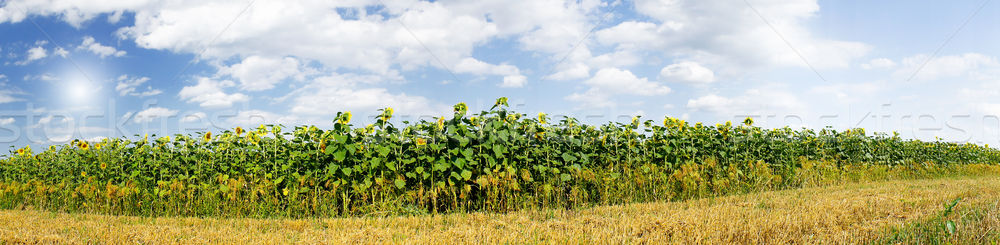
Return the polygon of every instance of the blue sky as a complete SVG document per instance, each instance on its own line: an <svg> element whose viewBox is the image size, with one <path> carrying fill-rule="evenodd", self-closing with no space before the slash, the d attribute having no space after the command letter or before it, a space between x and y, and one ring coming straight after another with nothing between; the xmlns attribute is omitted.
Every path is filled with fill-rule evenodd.
<svg viewBox="0 0 1000 245"><path fill-rule="evenodd" d="M467 102L473 110L488 109L496 97L509 96L517 110L530 114L571 115L589 123L625 121L635 115L659 121L666 115L711 124L753 116L763 127L866 127L870 131L895 132L910 138L998 144L1000 139L1000 45L1000 5L986 1L823 1L801 0L696 1L676 0L605 1L590 0L462 1L367 0L343 1L70 1L9 1L0 2L0 146L42 146L77 139L212 131L265 123L330 125L337 111L353 111L356 125L368 124L378 108L392 106L403 120L419 120L447 114L454 103Z"/></svg>

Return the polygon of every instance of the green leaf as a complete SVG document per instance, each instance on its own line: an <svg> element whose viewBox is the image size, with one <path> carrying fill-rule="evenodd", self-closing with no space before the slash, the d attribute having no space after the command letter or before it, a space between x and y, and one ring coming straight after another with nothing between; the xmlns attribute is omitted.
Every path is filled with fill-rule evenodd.
<svg viewBox="0 0 1000 245"><path fill-rule="evenodd" d="M402 189L404 188L406 183L405 181L400 179L396 179L394 182L397 188Z"/></svg>
<svg viewBox="0 0 1000 245"><path fill-rule="evenodd" d="M562 155L563 160L566 162L572 162L577 160L577 157L576 157L572 155L567 152L564 152Z"/></svg>
<svg viewBox="0 0 1000 245"><path fill-rule="evenodd" d="M570 174L565 174L565 173L560 175L560 179L565 182L566 181L570 181L572 178Z"/></svg>
<svg viewBox="0 0 1000 245"><path fill-rule="evenodd" d="M346 156L346 151L343 149L339 149L341 150L337 150L334 154L334 157L336 161L341 162L345 160Z"/></svg>
<svg viewBox="0 0 1000 245"><path fill-rule="evenodd" d="M470 180L472 176L472 172L468 170L463 170L461 174L461 175L464 180Z"/></svg>

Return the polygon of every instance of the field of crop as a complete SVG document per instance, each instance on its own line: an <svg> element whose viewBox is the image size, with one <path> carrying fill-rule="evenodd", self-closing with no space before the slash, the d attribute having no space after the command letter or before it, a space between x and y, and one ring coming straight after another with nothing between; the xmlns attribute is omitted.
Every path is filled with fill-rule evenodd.
<svg viewBox="0 0 1000 245"><path fill-rule="evenodd" d="M137 139L114 138L96 142L79 141L38 151L27 147L16 150L0 162L0 208L149 216L296 217L324 217L370 215L399 215L450 212L491 211L506 212L525 209L568 208L629 203L679 200L854 181L928 177L960 172L979 172L996 168L1000 151L979 145L905 140L896 135L866 134L862 128L843 131L755 127L751 118L739 124L691 125L680 119L646 120L636 117L629 123L613 123L597 126L585 125L572 118L553 119L542 113L532 117L508 110L506 98L500 98L490 110L470 114L464 102L454 106L454 114L431 121L392 123L393 110L385 107L373 125L352 126L350 112L339 113L329 130L305 125L286 131L282 125L262 125L257 128Z"/></svg>
<svg viewBox="0 0 1000 245"><path fill-rule="evenodd" d="M880 244L995 244L1000 241L1000 168L990 171L928 179L865 182L824 187L762 192L675 202L657 202L602 206L569 210L563 209L525 210L501 214L481 212L410 216L286 219L267 219L196 217L146 217L11 210L0 210L0 243L98 243L110 241L148 244L181 243L270 244L293 243L320 244L500 244L510 243L549 244L625 243L636 244L861 244L865 243Z"/></svg>

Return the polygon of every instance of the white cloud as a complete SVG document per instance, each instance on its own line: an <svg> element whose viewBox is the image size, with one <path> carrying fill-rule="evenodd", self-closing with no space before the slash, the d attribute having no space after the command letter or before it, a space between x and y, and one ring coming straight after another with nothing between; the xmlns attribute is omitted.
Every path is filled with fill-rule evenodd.
<svg viewBox="0 0 1000 245"><path fill-rule="evenodd" d="M53 52L53 54L61 57L65 58L68 56L69 52L61 47L57 47Z"/></svg>
<svg viewBox="0 0 1000 245"><path fill-rule="evenodd" d="M205 120L207 120L207 114L203 112L195 112L186 115L182 117L181 122L189 122L187 123L193 122L197 122Z"/></svg>
<svg viewBox="0 0 1000 245"><path fill-rule="evenodd" d="M655 82L650 81L646 78L638 78L631 71L613 68L606 68L600 70L591 78L583 83L589 85L593 88L597 88L603 91L615 94L626 94L647 96L668 94L671 90L669 87L661 85Z"/></svg>
<svg viewBox="0 0 1000 245"><path fill-rule="evenodd" d="M849 102L856 102L862 99L871 98L872 95L884 90L887 85L883 83L867 82L863 83L847 83L825 84L813 87L811 91L822 95L833 95L836 99L834 101L842 103Z"/></svg>
<svg viewBox="0 0 1000 245"><path fill-rule="evenodd" d="M510 75L512 76L507 76L503 77L503 82L499 85L500 87L511 88L518 88L522 87L527 83L527 79L525 76L521 75Z"/></svg>
<svg viewBox="0 0 1000 245"><path fill-rule="evenodd" d="M223 90L223 88L231 87L235 85L232 81L226 80L217 81L210 78L202 77L198 77L196 85L183 87L179 93L179 96L190 103L198 103L201 107L208 108L221 108L230 107L235 103L249 100L249 96L239 93L226 94Z"/></svg>
<svg viewBox="0 0 1000 245"><path fill-rule="evenodd" d="M815 0L773 1L748 1L760 13L760 17L741 1L734 2L723 0L636 0L635 11L654 19L649 21L626 21L614 26L600 30L596 34L597 40L606 45L616 45L621 49L652 51L722 68L725 74L763 66L790 66L807 67L798 54L804 56L815 68L845 68L853 60L866 54L872 48L864 43L828 39L812 36L804 22L816 15L820 7ZM770 26L762 20L761 16L769 22ZM793 50L784 40L793 45Z"/></svg>
<svg viewBox="0 0 1000 245"><path fill-rule="evenodd" d="M140 92L137 91L138 87L142 86L142 85L151 79L147 77L131 77L127 75L122 75L117 78L117 84L115 89L119 94L121 96L125 96L127 95L132 96L143 97L157 95L163 92L158 89L152 89L151 87L147 87L146 91Z"/></svg>
<svg viewBox="0 0 1000 245"><path fill-rule="evenodd" d="M892 68L896 66L897 64L893 60L885 58L878 58L870 60L868 63L861 64L861 68L868 70L869 69L877 69Z"/></svg>
<svg viewBox="0 0 1000 245"><path fill-rule="evenodd" d="M42 59L48 56L48 53L46 49L40 46L35 46L37 47L32 48L27 51L26 59L18 62L15 62L16 65L25 65L30 63L34 61Z"/></svg>
<svg viewBox="0 0 1000 245"><path fill-rule="evenodd" d="M616 106L611 100L611 96L618 95L633 95L648 96L668 94L671 90L669 87L650 81L646 78L638 78L631 71L614 68L605 68L600 70L591 78L585 81L584 84L588 85L589 89L582 93L575 93L566 97L568 100L577 102L586 107L595 107L595 108Z"/></svg>
<svg viewBox="0 0 1000 245"><path fill-rule="evenodd" d="M47 73L42 73L44 74L32 75L28 74L23 77L22 80L27 81L54 81L59 80L59 78L54 76L54 75Z"/></svg>
<svg viewBox="0 0 1000 245"><path fill-rule="evenodd" d="M798 112L806 108L802 100L794 93L778 88L770 87L749 89L740 94L730 97L726 97L715 94L710 94L688 100L686 107L691 110L696 111L700 111L711 112L724 117L731 117L743 115L758 115L764 113L781 113Z"/></svg>
<svg viewBox="0 0 1000 245"><path fill-rule="evenodd" d="M731 99L714 94L710 94L703 96L697 98L688 100L687 108L692 109L698 110L717 111L722 111L736 103Z"/></svg>
<svg viewBox="0 0 1000 245"><path fill-rule="evenodd" d="M22 100L15 95L24 94L16 89L4 89L0 91L0 104L8 103L13 102L20 101ZM8 80L6 74L0 74L0 86L6 87Z"/></svg>
<svg viewBox="0 0 1000 245"><path fill-rule="evenodd" d="M14 95L15 93L11 91L3 90L1 91L0 92L0 104L10 103L13 102L21 101L23 100L19 98Z"/></svg>
<svg viewBox="0 0 1000 245"><path fill-rule="evenodd" d="M173 110L161 107L151 107L146 109L135 114L133 121L137 123L141 123L150 122L157 118L165 118L169 117L176 116L178 112L177 110Z"/></svg>
<svg viewBox="0 0 1000 245"><path fill-rule="evenodd" d="M715 77L713 71L695 62L686 61L675 63L664 67L660 72L660 77L666 81L672 81L692 83L702 83L700 84L715 82Z"/></svg>
<svg viewBox="0 0 1000 245"><path fill-rule="evenodd" d="M586 64L580 63L575 63L553 74L546 76L545 79L560 80L570 80L581 79L589 77L590 68Z"/></svg>
<svg viewBox="0 0 1000 245"><path fill-rule="evenodd" d="M247 6L247 2L215 2L196 5L184 3L162 3L152 8L136 10L136 25L120 29L119 34L136 42L139 47L186 53L198 53L204 50L201 58L224 60L232 56L288 57L319 62L329 67L359 69L379 73L387 72L395 63L405 70L426 66L449 65L471 55L474 46L487 40L497 34L496 24L487 22L483 16L471 16L456 12L439 2L386 2L385 10L391 17L385 18L382 12L370 12L365 7L376 2L315 1L311 2L259 1L239 17L240 24L230 26L217 40L213 38ZM347 17L331 11L336 8L358 10L356 16Z"/></svg>
<svg viewBox="0 0 1000 245"><path fill-rule="evenodd" d="M498 75L503 76L503 82L498 86L503 87L522 87L526 84L527 80L525 76L521 75L520 70L514 66L506 64L497 65L491 64L472 58L464 58L457 63L453 68L456 73L465 73L481 75Z"/></svg>
<svg viewBox="0 0 1000 245"><path fill-rule="evenodd" d="M48 114L38 120L38 122L29 128L41 130L42 134L37 136L44 137L43 142L50 143L60 143L67 142L75 138L91 138L106 135L113 130L102 127L97 127L89 126L79 123L72 117L52 114ZM34 141L35 139L29 139Z"/></svg>
<svg viewBox="0 0 1000 245"><path fill-rule="evenodd" d="M135 9L141 8L153 1L145 0L113 0L93 2L85 1L45 1L23 0L9 0L0 11L0 23L8 22L12 22L16 23L24 20L29 14L36 15L50 16L54 15L73 26L79 28L86 21L93 18L102 13L111 12L118 10Z"/></svg>
<svg viewBox="0 0 1000 245"><path fill-rule="evenodd" d="M1000 78L1000 64L995 57L977 53L968 53L960 55L941 56L928 60L929 55L917 55L909 57L903 59L901 67L892 74L898 79L910 79L911 76L914 80L932 80L942 78L947 78L965 76L971 79L982 80L995 79Z"/></svg>
<svg viewBox="0 0 1000 245"><path fill-rule="evenodd" d="M0 126L6 126L12 124L16 121L14 118L8 117L6 118L0 118Z"/></svg>
<svg viewBox="0 0 1000 245"><path fill-rule="evenodd" d="M293 125L307 123L314 123L312 124L323 123L316 121L305 121L294 115L280 114L259 110L243 110L238 112L235 116L228 118L226 122L228 125L241 126L249 128L252 128L262 124L280 124Z"/></svg>
<svg viewBox="0 0 1000 245"><path fill-rule="evenodd" d="M114 47L106 46L102 45L96 41L93 37L89 36L85 36L81 45L76 48L79 49L84 49L102 58L109 56L120 57L126 55L125 51L115 49Z"/></svg>
<svg viewBox="0 0 1000 245"><path fill-rule="evenodd" d="M293 78L297 80L302 80L306 74L297 59L291 57L277 58L267 58L259 56L251 56L242 60L242 62L231 66L222 68L219 73L230 75L239 81L241 90L258 91L271 89L277 84L288 78Z"/></svg>
<svg viewBox="0 0 1000 245"><path fill-rule="evenodd" d="M388 107L393 107L399 116L436 116L447 114L450 110L448 106L434 102L424 97L404 94L391 93L388 89L364 87L373 80L383 80L381 76L361 76L353 74L332 74L313 79L305 86L288 95L284 99L291 99L291 107L288 112L301 116L301 120L320 123L327 123L338 110L352 110L357 118L362 115L375 114L377 109Z"/></svg>

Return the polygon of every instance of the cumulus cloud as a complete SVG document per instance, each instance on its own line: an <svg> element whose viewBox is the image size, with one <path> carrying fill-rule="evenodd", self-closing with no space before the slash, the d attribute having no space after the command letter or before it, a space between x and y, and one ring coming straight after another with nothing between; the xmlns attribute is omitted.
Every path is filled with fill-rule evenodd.
<svg viewBox="0 0 1000 245"><path fill-rule="evenodd" d="M574 64L567 66L563 69L553 74L546 76L545 79L560 80L570 80L581 79L586 78L590 76L590 68L588 65L581 63L574 63Z"/></svg>
<svg viewBox="0 0 1000 245"><path fill-rule="evenodd" d="M723 0L684 0L674 1L652 0L637 0L634 8L640 13L653 19L648 21L626 21L612 27L600 30L596 35L599 41L608 44L616 44L624 48L658 51L670 55L678 55L703 64L723 65L729 70L738 70L769 65L806 67L806 65L795 51L805 57L812 66L819 68L834 68L847 67L851 60L861 57L871 49L869 45L858 42L827 39L813 36L804 25L805 21L815 16L820 7L815 0L775 1L748 1L760 15L741 2L734 3ZM794 51L783 39L792 44Z"/></svg>
<svg viewBox="0 0 1000 245"><path fill-rule="evenodd" d="M799 55L782 40L782 36L803 56L819 69L847 67L870 50L869 44L814 36L805 25L820 10L816 0L749 1L776 30L770 27L744 4L718 0L637 0L633 4L594 0L568 1L561 0L401 1L370 1L255 1L248 9L247 2L159 1L106 1L88 4L77 3L47 4L24 0L13 0L0 10L0 23L22 21L27 14L58 17L76 27L101 14L109 14L108 21L117 22L123 12L133 13L134 21L119 29L115 34L141 48L197 55L196 59L220 68L212 78L200 77L179 92L180 99L208 108L230 107L233 103L250 100L242 91L260 92L282 86L283 81L296 80L287 87L295 91L282 98L291 104L287 110L301 118L330 114L330 107L368 110L396 103L417 111L434 112L447 107L419 95L402 93L386 85L386 80L401 81L393 76L424 68L452 69L456 73L498 77L500 87L524 87L530 74L554 80L581 80L582 89L564 98L573 101L590 101L595 106L612 106L615 96L629 95L648 96L667 94L671 89L658 82L709 83L748 69L773 66L806 67ZM498 41L538 58L541 67L554 66L550 74L540 74L509 61L479 58L477 48L496 45ZM623 17L615 14L604 20L606 12L632 5L640 17L616 23L597 24ZM636 75L631 72L645 65L664 69ZM592 27L601 27L589 36Z"/></svg>
<svg viewBox="0 0 1000 245"><path fill-rule="evenodd" d="M180 98L190 103L198 103L200 107L209 108L223 108L230 107L235 103L247 101L249 97L240 93L227 93L222 89L235 86L234 82L227 80L216 80L204 77L198 77L195 85L183 87L179 93Z"/></svg>
<svg viewBox="0 0 1000 245"><path fill-rule="evenodd" d="M16 120L15 119L10 117L5 117L7 118L0 118L0 126L5 126L13 124Z"/></svg>
<svg viewBox="0 0 1000 245"><path fill-rule="evenodd" d="M141 92L137 91L138 88L150 80L150 78L146 77L131 77L127 75L122 75L117 78L117 83L115 89L119 94L121 96L125 96L127 95L132 96L143 97L157 95L163 92L158 89L154 89L148 85L146 90Z"/></svg>
<svg viewBox="0 0 1000 245"><path fill-rule="evenodd" d="M42 59L48 56L48 52L47 51L44 47L40 46L36 46L28 50L25 59L21 61L15 62L16 65L26 65L34 61Z"/></svg>
<svg viewBox="0 0 1000 245"><path fill-rule="evenodd" d="M667 66L660 70L660 77L666 81L671 81L691 83L710 83L715 81L715 77L713 71L695 62L687 61L676 63Z"/></svg>
<svg viewBox="0 0 1000 245"><path fill-rule="evenodd" d="M133 121L137 123L141 123L150 122L158 118L165 118L175 116L177 115L178 111L161 107L150 107L135 114Z"/></svg>
<svg viewBox="0 0 1000 245"><path fill-rule="evenodd" d="M186 115L182 117L181 122L188 122L186 123L197 122L202 121L207 119L207 114L203 112L195 112Z"/></svg>
<svg viewBox="0 0 1000 245"><path fill-rule="evenodd" d="M114 0L94 2L72 1L44 1L22 0L9 0L0 11L0 23L11 22L18 22L22 21L30 14L35 15L56 16L73 26L79 28L84 22L93 18L103 13L112 12L118 10L132 10L141 8L155 1L145 0Z"/></svg>
<svg viewBox="0 0 1000 245"><path fill-rule="evenodd" d="M325 121L335 115L336 111L330 108L339 108L336 110L352 110L357 115L374 114L378 108L394 107L398 114L418 117L423 116L435 116L445 114L450 111L448 106L434 102L424 97L409 95L403 93L395 94L386 89L366 86L373 80L382 80L381 76L348 74L332 74L313 79L310 83L287 96L292 99L292 105L289 112L303 116L302 120L308 120L312 118L324 118Z"/></svg>
<svg viewBox="0 0 1000 245"><path fill-rule="evenodd" d="M583 82L590 87L588 90L582 93L574 93L567 97L569 100L578 102L587 107L610 107L616 105L609 99L615 95L631 95L648 96L668 94L671 90L669 87L650 81L646 78L640 78L634 75L631 71L614 68L607 68L599 70L593 77Z"/></svg>
<svg viewBox="0 0 1000 245"><path fill-rule="evenodd" d="M69 52L61 47L57 47L53 52L54 55L59 56L65 58L68 56Z"/></svg>
<svg viewBox="0 0 1000 245"><path fill-rule="evenodd" d="M505 64L497 65L491 64L472 58L464 58L457 63L454 67L454 71L458 73L466 73L480 75L498 75L503 76L503 82L498 86L503 87L523 87L526 83L526 77L522 75L517 67Z"/></svg>
<svg viewBox="0 0 1000 245"><path fill-rule="evenodd" d="M861 68L866 70L873 69L881 69L892 68L896 66L897 64L893 60L885 58L878 58L870 60L868 63L861 64Z"/></svg>
<svg viewBox="0 0 1000 245"><path fill-rule="evenodd" d="M297 59L291 57L277 58L269 58L258 56L251 56L243 59L240 63L221 69L219 73L230 75L238 81L241 89L251 91L260 91L274 88L275 84L279 83L286 79L291 78L298 80L302 80L307 75L300 63Z"/></svg>
<svg viewBox="0 0 1000 245"><path fill-rule="evenodd" d="M900 67L892 74L898 79L904 79L923 80L930 80L963 76L973 79L981 80L986 79L994 79L1000 77L1000 62L994 57L978 53L965 53L967 54L943 56L931 58L930 56L922 54L904 58Z"/></svg>
<svg viewBox="0 0 1000 245"><path fill-rule="evenodd" d="M81 45L76 48L86 50L102 58L110 56L119 57L126 55L125 51L115 49L115 47L105 46L97 42L93 37L89 36L85 36Z"/></svg>
<svg viewBox="0 0 1000 245"><path fill-rule="evenodd" d="M802 100L794 93L782 89L770 88L757 88L749 89L740 94L732 96L724 96L716 94L709 94L688 100L686 106L689 110L696 111L710 112L723 117L731 117L743 115L752 115L764 113L789 112L793 112L803 110L805 106Z"/></svg>

